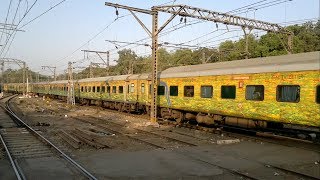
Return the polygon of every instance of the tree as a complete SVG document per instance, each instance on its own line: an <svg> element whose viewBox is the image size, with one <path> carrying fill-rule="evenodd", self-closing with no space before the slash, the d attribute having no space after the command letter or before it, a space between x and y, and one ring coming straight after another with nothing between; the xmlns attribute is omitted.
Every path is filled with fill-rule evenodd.
<svg viewBox="0 0 320 180"><path fill-rule="evenodd" d="M174 66L189 65L199 64L200 63L200 59L193 59L193 54L192 50L186 48L184 49L180 49L174 52L174 53L172 57L173 64Z"/></svg>
<svg viewBox="0 0 320 180"><path fill-rule="evenodd" d="M115 68L116 72L117 75L126 74L132 74L133 72L133 65L135 62L137 58L137 56L134 51L133 51L130 49L124 49L120 51L118 51L119 57L120 58L116 61L117 63L117 64Z"/></svg>

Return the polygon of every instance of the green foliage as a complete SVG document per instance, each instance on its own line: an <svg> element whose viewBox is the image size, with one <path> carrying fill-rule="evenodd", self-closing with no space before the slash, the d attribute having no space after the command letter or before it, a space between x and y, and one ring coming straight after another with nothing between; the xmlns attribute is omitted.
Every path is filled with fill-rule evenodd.
<svg viewBox="0 0 320 180"><path fill-rule="evenodd" d="M1 78L3 78L4 83L23 83L23 69L15 69L17 70L12 69L8 68L10 69L6 69L1 77L0 78L0 83L2 80ZM38 73L34 72L30 70L26 70L26 75L28 76L28 80L31 84L31 82L36 82L39 77L39 81L51 81L52 79L52 77L47 76L39 74L40 75L38 77Z"/></svg>

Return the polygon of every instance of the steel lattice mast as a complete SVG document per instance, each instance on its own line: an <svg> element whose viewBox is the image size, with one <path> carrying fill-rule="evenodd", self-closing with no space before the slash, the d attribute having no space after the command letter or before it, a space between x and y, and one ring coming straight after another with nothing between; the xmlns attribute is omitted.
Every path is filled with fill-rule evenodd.
<svg viewBox="0 0 320 180"><path fill-rule="evenodd" d="M288 36L288 48L285 48L289 54L292 53L292 45L293 33L289 31L277 24L262 21L228 14L189 6L185 5L154 6L150 9L152 10L137 8L113 3L107 2L104 4L107 6L124 9L128 10L152 39L152 82L151 95L152 93L151 105L150 118L152 122L156 122L157 112L157 96L158 74L157 68L158 64L157 49L158 51L158 35L177 15L185 17L189 17L218 23L222 23L228 25L241 26L245 34L246 40L246 44L247 58L248 56L248 37L246 31L247 28L250 34L252 29L264 30L264 31L284 34ZM133 13L136 12L152 15L152 27L151 31L147 28L143 22ZM158 28L158 12L163 12L172 14L171 16L162 26Z"/></svg>

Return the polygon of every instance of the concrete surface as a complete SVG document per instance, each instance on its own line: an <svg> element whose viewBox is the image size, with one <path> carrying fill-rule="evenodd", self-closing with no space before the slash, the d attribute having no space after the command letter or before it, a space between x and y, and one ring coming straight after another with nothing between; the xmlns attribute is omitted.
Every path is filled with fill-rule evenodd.
<svg viewBox="0 0 320 180"><path fill-rule="evenodd" d="M122 179L196 179L200 178L209 179L239 179L241 177L223 169L231 169L245 174L258 179L296 179L296 177L273 168L268 167L268 165L275 165L294 170L300 170L296 167L303 167L309 164L308 171L301 170L301 172L316 177L320 177L320 167L313 162L320 159L320 154L305 150L277 145L271 144L262 144L251 142L241 142L241 143L229 145L216 145L188 148L182 148L174 150L161 150L130 152L124 152L114 151L94 153L83 157L80 152L76 158L85 163L88 168L96 175L101 178Z"/></svg>

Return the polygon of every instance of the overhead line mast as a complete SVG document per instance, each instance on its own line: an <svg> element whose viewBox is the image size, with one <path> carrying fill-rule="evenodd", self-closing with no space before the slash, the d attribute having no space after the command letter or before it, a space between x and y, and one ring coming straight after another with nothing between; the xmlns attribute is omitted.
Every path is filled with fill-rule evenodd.
<svg viewBox="0 0 320 180"><path fill-rule="evenodd" d="M21 60L10 58L0 58L2 79L2 83L4 83L4 76L3 78L4 71L4 67L5 63L10 64L10 63L12 64L16 64L21 68L23 72L22 71L23 75L22 79L23 85L23 95L25 95L27 90L26 83L26 78L28 78L27 72L28 74L27 66L26 62ZM7 82L8 84L8 79Z"/></svg>
<svg viewBox="0 0 320 180"><path fill-rule="evenodd" d="M86 50L82 50L80 51L87 52L96 53L103 62L107 67L107 75L110 75L110 63L109 65L110 61L109 63L110 59L110 52L108 51L104 51L106 52L102 51ZM107 61L106 61L102 58L100 54L106 54L107 56ZM90 77L93 76L92 73L90 73ZM90 66L91 67L91 63ZM91 68L90 69L91 72Z"/></svg>
<svg viewBox="0 0 320 180"><path fill-rule="evenodd" d="M56 78L56 66L41 66L42 69L46 69L47 68L53 73L54 81L58 80Z"/></svg>
<svg viewBox="0 0 320 180"><path fill-rule="evenodd" d="M279 33L288 35L288 48L286 48L288 53L292 53L292 43L293 33L289 31L277 24L261 21L257 20L228 14L189 6L185 5L177 5L157 6L153 6L151 10L132 7L108 2L104 5L116 8L116 13L118 16L118 12L117 8L125 9L129 11L152 39L152 78L152 90L151 88L152 95L151 104L150 119L152 122L156 122L157 112L157 96L158 74L157 70L158 60L157 52L158 48L158 36L161 31L178 15L184 17L189 17L209 21L222 23L228 25L241 26L245 34L246 40L246 53L248 58L248 38L247 34L246 29L248 29L250 34L252 29L256 29L263 30L270 32ZM151 31L147 28L143 22L133 13L136 12L152 15L152 27ZM158 29L158 12L163 12L172 14L170 18Z"/></svg>

